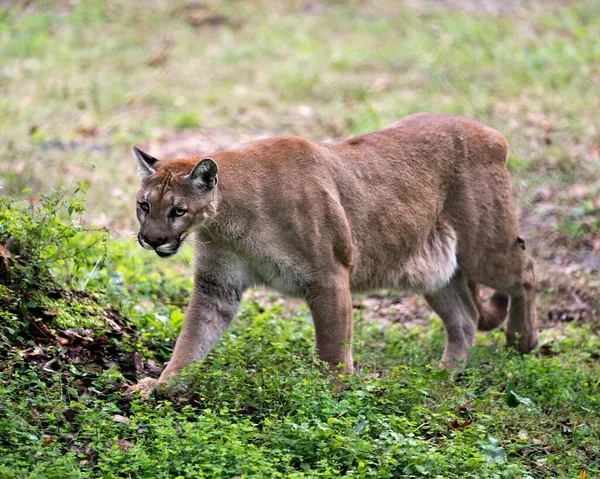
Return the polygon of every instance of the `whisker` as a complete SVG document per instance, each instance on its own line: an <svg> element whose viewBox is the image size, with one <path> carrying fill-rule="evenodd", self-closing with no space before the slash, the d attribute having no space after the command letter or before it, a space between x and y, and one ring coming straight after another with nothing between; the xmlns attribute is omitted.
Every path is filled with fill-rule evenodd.
<svg viewBox="0 0 600 479"><path fill-rule="evenodd" d="M190 263L189 262L185 256L186 255L181 254L181 251L178 251L177 254L183 261L187 267L190 267Z"/></svg>
<svg viewBox="0 0 600 479"><path fill-rule="evenodd" d="M202 227L207 231L211 238L212 240L212 233L204 223L202 223L201 226Z"/></svg>

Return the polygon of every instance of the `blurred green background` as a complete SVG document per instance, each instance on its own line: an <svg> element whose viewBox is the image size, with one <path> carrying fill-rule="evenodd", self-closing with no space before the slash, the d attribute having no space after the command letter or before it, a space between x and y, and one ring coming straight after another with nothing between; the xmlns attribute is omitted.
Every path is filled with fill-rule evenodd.
<svg viewBox="0 0 600 479"><path fill-rule="evenodd" d="M129 149L135 142L162 159L228 148L255 138L292 133L318 140L342 137L383 127L401 117L418 111L436 111L473 116L504 132L511 145L510 165L520 197L552 199L568 186L593 183L600 171L600 10L596 1L548 2L461 0L399 1L193 1L89 1L22 1L0 10L0 180L3 194L18 195L26 187L38 192L79 177L91 180L88 221L118 229L134 228L133 196L138 182ZM598 199L582 192L584 201Z"/></svg>

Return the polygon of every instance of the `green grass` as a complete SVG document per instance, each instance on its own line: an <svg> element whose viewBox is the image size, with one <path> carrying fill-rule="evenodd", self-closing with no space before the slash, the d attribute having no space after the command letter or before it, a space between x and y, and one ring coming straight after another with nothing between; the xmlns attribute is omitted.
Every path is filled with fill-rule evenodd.
<svg viewBox="0 0 600 479"><path fill-rule="evenodd" d="M206 360L189 367L177 382L147 398L126 394L125 388L132 378L132 355L138 355L143 364L167 361L183 317L179 304L185 301L192 284L184 274L189 251L177 262L156 261L133 253L130 246L121 242L96 243L98 233L80 228L78 216L84 213L81 197L62 194L50 194L35 209L6 199L1 204L0 244L17 243L0 299L0 476L5 477L351 477L528 478L572 477L585 470L590 478L600 474L600 381L598 323L575 323L542 333L543 350L528 356L506 349L502 331L479 335L464 373L457 375L432 367L432 359L440 356L445 341L439 320L410 329L401 323L383 325L365 319L360 309L355 314L357 374L333 380L315 358L312 325L306 306L290 312L277 303L246 298L237 319ZM111 334L105 308L120 311L130 329L123 334ZM73 289L68 302L53 299L66 279ZM100 349L100 358L85 359L85 348ZM46 333L35 332L43 324Z"/></svg>
<svg viewBox="0 0 600 479"><path fill-rule="evenodd" d="M96 369L63 356L60 343L37 344L30 332L34 299L1 289L0 312L0 477L338 477L541 478L600 477L599 271L572 268L571 257L588 258L598 254L598 180L600 176L600 12L594 0L571 2L493 2L500 10L455 8L460 2L280 2L144 2L91 0L83 2L44 1L0 9L0 192L28 204L50 188L90 181L86 211L64 248L94 241L83 230L97 224L112 228L104 250L90 248L70 262L50 240L62 226L52 213L39 223L0 216L0 246L9 234L49 246L37 267L86 296L98 308L116 308L132 329L130 336L108 335L105 323L88 320L78 300L39 304L51 328L60 329L47 311L89 327L111 353ZM259 136L292 133L319 140L366 132L423 109L473 116L504 132L512 148L508 163L523 221L523 232L540 274L539 308L544 349L525 357L506 349L502 331L479 335L464 375L447 376L430 363L441 355L444 339L438 319L411 328L385 320L355 318L357 374L334 387L314 358L311 320L305 307L292 310L246 296L239 316L208 358L188 370L175 394L158 394L146 400L123 393L132 373L132 354L138 352L148 372L150 359L160 364L169 358L191 287L190 248L175 260L158 261L139 248L129 233L136 228L133 204L139 179L129 149L136 142L160 158L225 148ZM547 320L548 313L571 309L574 296L588 305L587 317L569 323ZM39 286L31 267L29 279L32 295ZM59 359L49 367L35 359L41 356ZM588 186L584 193L569 193L577 185ZM60 205L60 219L70 217Z"/></svg>
<svg viewBox="0 0 600 479"><path fill-rule="evenodd" d="M114 386L123 382L117 371L107 370L94 380L92 387L83 393L75 384L83 373L71 366L52 376L13 359L4 371L1 401L4 418L0 436L0 467L3 477L327 477L572 477L584 469L594 478L600 469L598 406L600 377L593 353L597 354L598 340L586 330L571 329L558 345L559 356L521 356L502 349L499 334L488 336L475 347L467 372L459 377L447 377L429 366L428 358L439 354L442 339L439 327L425 333L416 346L414 336L399 330L385 332L391 341L375 354L367 345L357 350L358 362L366 353L375 364L384 365L380 377L372 377L366 368L347 380L347 389L342 391L328 384L313 357L311 326L305 315L283 320L277 307L265 309L247 302L235 323L207 360L189 369L184 376L185 390L171 398L140 400L127 398ZM372 327L361 334L377 345L383 333ZM113 419L116 414L127 417L126 425Z"/></svg>

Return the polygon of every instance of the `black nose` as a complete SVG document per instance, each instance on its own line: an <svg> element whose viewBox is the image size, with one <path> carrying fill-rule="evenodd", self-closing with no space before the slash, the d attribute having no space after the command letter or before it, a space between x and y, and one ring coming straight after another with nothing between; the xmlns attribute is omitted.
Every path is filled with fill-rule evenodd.
<svg viewBox="0 0 600 479"><path fill-rule="evenodd" d="M156 248L166 243L167 243L168 239L165 237L156 238L152 238L152 239L144 235L139 234L142 240L153 248Z"/></svg>

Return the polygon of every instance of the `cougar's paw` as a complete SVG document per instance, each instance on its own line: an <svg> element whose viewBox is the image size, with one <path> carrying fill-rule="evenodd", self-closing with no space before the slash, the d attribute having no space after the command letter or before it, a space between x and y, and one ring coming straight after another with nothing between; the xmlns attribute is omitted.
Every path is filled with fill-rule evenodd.
<svg viewBox="0 0 600 479"><path fill-rule="evenodd" d="M457 358L442 358L437 364L438 367L447 371L454 374L459 374L465 371L467 364L468 360L468 356ZM433 364L436 364L435 360L430 362Z"/></svg>
<svg viewBox="0 0 600 479"><path fill-rule="evenodd" d="M514 333L506 333L507 340L507 344L509 347L513 347L518 351L522 353L529 353L536 348L539 342L539 333L536 329L533 332L524 334Z"/></svg>
<svg viewBox="0 0 600 479"><path fill-rule="evenodd" d="M448 343L446 346L438 366L441 369L445 369L451 372L463 372L466 368L470 356L469 345L465 343L459 344ZM435 365L435 362L431 363Z"/></svg>
<svg viewBox="0 0 600 479"><path fill-rule="evenodd" d="M128 387L127 394L132 394L135 392L139 392L141 396L147 397L152 391L158 387L158 383L157 379L151 378L144 378L134 385Z"/></svg>

